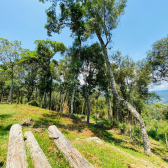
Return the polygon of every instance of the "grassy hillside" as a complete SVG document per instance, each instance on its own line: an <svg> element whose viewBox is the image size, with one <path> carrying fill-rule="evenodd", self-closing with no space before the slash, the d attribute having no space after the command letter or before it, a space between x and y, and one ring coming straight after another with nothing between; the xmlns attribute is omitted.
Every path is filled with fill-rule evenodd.
<svg viewBox="0 0 168 168"><path fill-rule="evenodd" d="M68 163L63 156L58 150L53 141L48 138L47 128L51 125L56 125L59 129L69 140L88 160L94 167L99 168L131 168L160 167L164 168L168 167L168 151L166 147L160 142L154 140L150 138L151 147L153 152L151 157L146 156L143 152L143 148L141 139L132 140L127 136L121 134L119 129L106 130L99 128L94 124L87 124L77 117L70 119L68 115L61 115L55 112L31 106L25 105L5 105L0 104L0 167L5 168L6 166L6 160L8 144L9 131L11 126L16 123L23 124L23 135L26 130L31 130L50 163L53 168L68 168L70 167ZM26 150L28 158L29 167L33 168L33 164L28 150ZM28 117L32 119L29 124L24 123Z"/></svg>

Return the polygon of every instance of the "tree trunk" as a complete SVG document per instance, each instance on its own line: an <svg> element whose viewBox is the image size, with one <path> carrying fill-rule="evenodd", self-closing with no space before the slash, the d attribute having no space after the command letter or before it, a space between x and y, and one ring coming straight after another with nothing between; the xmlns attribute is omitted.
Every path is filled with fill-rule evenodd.
<svg viewBox="0 0 168 168"><path fill-rule="evenodd" d="M107 110L107 114L108 120L110 115L109 112L110 114L109 109L110 111L109 106L109 98L107 94L106 93L106 98Z"/></svg>
<svg viewBox="0 0 168 168"><path fill-rule="evenodd" d="M11 86L9 93L9 95L7 101L8 103L10 101L13 88L13 86Z"/></svg>
<svg viewBox="0 0 168 168"><path fill-rule="evenodd" d="M42 108L44 108L45 104L45 102L46 92L44 92L43 97Z"/></svg>
<svg viewBox="0 0 168 168"><path fill-rule="evenodd" d="M28 132L25 132L24 136L26 136L27 140L26 138L26 142L25 140L27 146L30 150L32 159L33 159L34 167L37 168L51 168L51 167L47 159L39 145L31 131L26 131Z"/></svg>
<svg viewBox="0 0 168 168"><path fill-rule="evenodd" d="M50 87L50 91L49 100L49 110L51 110L51 101L52 91Z"/></svg>
<svg viewBox="0 0 168 168"><path fill-rule="evenodd" d="M69 161L70 166L73 168L93 168L93 167L82 155L67 139L58 129L55 125L53 125L48 128L49 137L52 139L54 139L54 141L60 151L64 154L65 158Z"/></svg>
<svg viewBox="0 0 168 168"><path fill-rule="evenodd" d="M113 119L115 119L115 121L117 120L117 116L116 107L116 100L113 96ZM114 120L113 120L113 121L114 121Z"/></svg>
<svg viewBox="0 0 168 168"><path fill-rule="evenodd" d="M89 100L89 95L90 91L88 89L87 94L87 123L89 123L90 113ZM87 87L86 88L87 90Z"/></svg>
<svg viewBox="0 0 168 168"><path fill-rule="evenodd" d="M37 88L35 88L35 102L37 99Z"/></svg>
<svg viewBox="0 0 168 168"><path fill-rule="evenodd" d="M98 100L99 96L97 96L97 100L96 107L96 116L95 114L96 119L96 123L97 125L97 121L98 109Z"/></svg>
<svg viewBox="0 0 168 168"><path fill-rule="evenodd" d="M81 115L83 114L84 107L84 103L86 102L83 102Z"/></svg>
<svg viewBox="0 0 168 168"><path fill-rule="evenodd" d="M3 93L2 91L1 98L1 102L3 102Z"/></svg>
<svg viewBox="0 0 168 168"><path fill-rule="evenodd" d="M20 90L18 93L17 104L21 103L20 102Z"/></svg>
<svg viewBox="0 0 168 168"><path fill-rule="evenodd" d="M75 92L76 88L76 84L75 83L73 90L71 101L71 109L70 116L74 115L73 114L73 112L74 100Z"/></svg>
<svg viewBox="0 0 168 168"><path fill-rule="evenodd" d="M10 130L9 137L8 147L7 162L6 168L26 168L28 167L25 149L25 147L22 134L22 127L18 124L13 124Z"/></svg>
<svg viewBox="0 0 168 168"><path fill-rule="evenodd" d="M20 99L21 105L23 103L23 99L22 90L21 93L21 101Z"/></svg>
<svg viewBox="0 0 168 168"><path fill-rule="evenodd" d="M143 144L144 150L147 155L151 155L151 152L149 140L147 133L146 127L144 122L141 116L132 105L125 100L121 97L118 94L116 89L116 85L114 77L111 66L110 62L108 58L107 50L106 45L105 45L103 40L99 32L97 31L96 30L96 34L100 42L103 52L105 60L109 75L110 75L110 83L112 91L113 97L119 101L124 107L126 107L137 120L139 123L141 130L143 140Z"/></svg>
<svg viewBox="0 0 168 168"><path fill-rule="evenodd" d="M12 103L12 97L13 85L13 64L12 66L12 85L10 89L9 95L7 101L8 103L10 100L11 98L11 105Z"/></svg>

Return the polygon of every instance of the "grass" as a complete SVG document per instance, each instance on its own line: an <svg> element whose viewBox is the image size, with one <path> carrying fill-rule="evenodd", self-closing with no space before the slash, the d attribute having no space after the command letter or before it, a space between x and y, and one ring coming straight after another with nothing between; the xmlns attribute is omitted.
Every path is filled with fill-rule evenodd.
<svg viewBox="0 0 168 168"><path fill-rule="evenodd" d="M32 118L31 124L27 126L23 127L23 135L27 130L31 130L43 151L52 167L68 168L70 167L68 163L65 159L63 155L57 148L53 141L49 139L47 129L51 125L56 125L58 128L67 138L83 155L96 168L100 167L105 168L117 168L156 167L168 167L168 151L166 147L161 142L153 140L154 139L150 138L151 147L153 152L151 157L146 156L143 151L142 141L139 139L135 142L130 140L128 136L122 135L117 131L113 130L106 130L102 128L98 128L95 124L87 124L75 116L70 120L69 115L63 114L61 115L58 113L40 108L26 105L20 105L0 104L0 167L5 168L6 166L6 158L7 154L8 144L9 131L11 126L16 123L23 124L25 118ZM33 168L33 162L31 158L31 154L28 148L26 146L27 160L30 168ZM97 137L102 141L98 142L92 140L88 140L89 137ZM103 122L102 118L100 121Z"/></svg>

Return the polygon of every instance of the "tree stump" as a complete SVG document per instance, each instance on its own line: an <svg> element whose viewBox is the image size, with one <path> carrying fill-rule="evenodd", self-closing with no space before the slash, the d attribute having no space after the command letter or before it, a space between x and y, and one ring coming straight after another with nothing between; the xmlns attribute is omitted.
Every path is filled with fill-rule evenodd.
<svg viewBox="0 0 168 168"><path fill-rule="evenodd" d="M22 134L22 127L18 124L14 124L11 128L10 130L9 137L8 149L7 160L7 164L6 168L27 168L28 166L26 159L27 159L26 156L25 148Z"/></svg>
<svg viewBox="0 0 168 168"><path fill-rule="evenodd" d="M52 139L54 139L54 141L60 151L64 154L65 158L69 161L69 165L70 164L72 168L93 168L93 167L83 156L67 139L58 129L55 125L51 125L48 129L49 137Z"/></svg>
<svg viewBox="0 0 168 168"><path fill-rule="evenodd" d="M32 158L34 163L34 167L37 168L51 168L51 167L47 159L39 145L31 131L26 131L28 132L25 132L24 136L26 136L27 140L26 138L26 142L25 140L27 146L30 150Z"/></svg>

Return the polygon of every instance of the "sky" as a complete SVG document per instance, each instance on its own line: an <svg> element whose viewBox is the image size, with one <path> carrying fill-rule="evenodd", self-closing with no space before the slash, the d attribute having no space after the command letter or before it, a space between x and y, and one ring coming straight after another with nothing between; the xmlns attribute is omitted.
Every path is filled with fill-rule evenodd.
<svg viewBox="0 0 168 168"><path fill-rule="evenodd" d="M152 44L156 41L168 35L168 9L167 11L168 4L168 0L127 0L127 6L125 9L125 14L121 16L120 23L116 29L113 32L112 42L109 47L113 47L110 52L114 52L120 50L123 56L128 54L131 57L136 61L144 58L148 55L146 53L152 48ZM54 41L63 42L69 48L72 44L73 40L70 36L70 32L67 28L62 31L61 34L53 34L52 38L47 36L47 31L44 27L46 20L46 15L45 11L51 4L48 2L43 4L37 0L0 0L0 37L7 39L11 41L17 40L22 42L22 48L26 48L31 50L35 49L34 41L38 39L43 40L49 38ZM168 83L163 83L162 85L151 88L151 90L164 90L168 89ZM88 44L98 41L96 37L89 40ZM60 53L55 56L57 60L61 59Z"/></svg>

